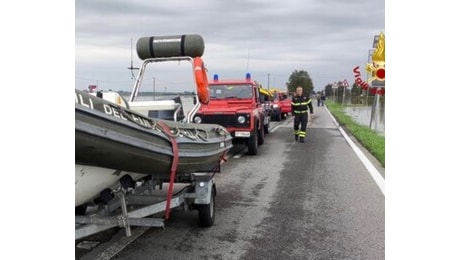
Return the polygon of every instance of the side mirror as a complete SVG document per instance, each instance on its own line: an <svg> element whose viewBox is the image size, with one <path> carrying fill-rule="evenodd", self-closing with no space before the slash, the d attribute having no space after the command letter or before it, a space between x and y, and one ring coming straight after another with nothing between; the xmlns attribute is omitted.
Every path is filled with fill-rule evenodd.
<svg viewBox="0 0 460 260"><path fill-rule="evenodd" d="M193 104L196 105L197 103L197 99L196 95L194 96L193 97Z"/></svg>

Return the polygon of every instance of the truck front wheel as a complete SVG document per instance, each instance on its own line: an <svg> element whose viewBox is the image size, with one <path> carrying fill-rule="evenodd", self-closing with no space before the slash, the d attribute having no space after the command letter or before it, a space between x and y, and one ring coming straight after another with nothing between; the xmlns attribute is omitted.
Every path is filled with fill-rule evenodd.
<svg viewBox="0 0 460 260"><path fill-rule="evenodd" d="M250 139L249 137L247 145L248 147L248 153L251 155L257 155L258 145L258 140L259 138L257 129L254 129L251 134Z"/></svg>
<svg viewBox="0 0 460 260"><path fill-rule="evenodd" d="M275 120L279 122L279 120L280 122L282 117L281 116L281 112L278 112L276 115Z"/></svg>
<svg viewBox="0 0 460 260"><path fill-rule="evenodd" d="M262 145L264 144L265 132L264 126L262 126L260 130L259 128L258 135L258 145Z"/></svg>

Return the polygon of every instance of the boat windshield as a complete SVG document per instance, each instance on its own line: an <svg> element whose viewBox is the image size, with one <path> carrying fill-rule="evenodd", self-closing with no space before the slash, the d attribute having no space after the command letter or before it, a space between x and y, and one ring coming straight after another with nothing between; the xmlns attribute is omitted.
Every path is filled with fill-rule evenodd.
<svg viewBox="0 0 460 260"><path fill-rule="evenodd" d="M225 99L234 98L243 99L252 98L253 96L253 87L250 85L220 85L216 86L209 86L211 99Z"/></svg>

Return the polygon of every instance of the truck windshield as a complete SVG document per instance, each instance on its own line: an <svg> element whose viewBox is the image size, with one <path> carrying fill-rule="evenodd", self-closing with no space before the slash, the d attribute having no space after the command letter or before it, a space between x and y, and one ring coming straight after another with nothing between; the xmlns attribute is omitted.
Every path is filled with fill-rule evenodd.
<svg viewBox="0 0 460 260"><path fill-rule="evenodd" d="M250 85L223 85L213 86L209 85L211 99L217 99L236 98L243 99L252 98L253 96L253 87Z"/></svg>
<svg viewBox="0 0 460 260"><path fill-rule="evenodd" d="M289 98L287 94L280 92L275 92L273 93L274 97L274 100L277 100L282 101Z"/></svg>

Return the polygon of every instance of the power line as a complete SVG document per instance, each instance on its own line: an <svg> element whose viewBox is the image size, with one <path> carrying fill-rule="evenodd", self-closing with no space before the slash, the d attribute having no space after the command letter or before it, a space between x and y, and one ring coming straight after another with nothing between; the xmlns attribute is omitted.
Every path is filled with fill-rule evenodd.
<svg viewBox="0 0 460 260"><path fill-rule="evenodd" d="M107 83L131 83L134 81L109 81L107 80L93 79L78 77L74 77L78 80L83 80L95 82L96 81Z"/></svg>

